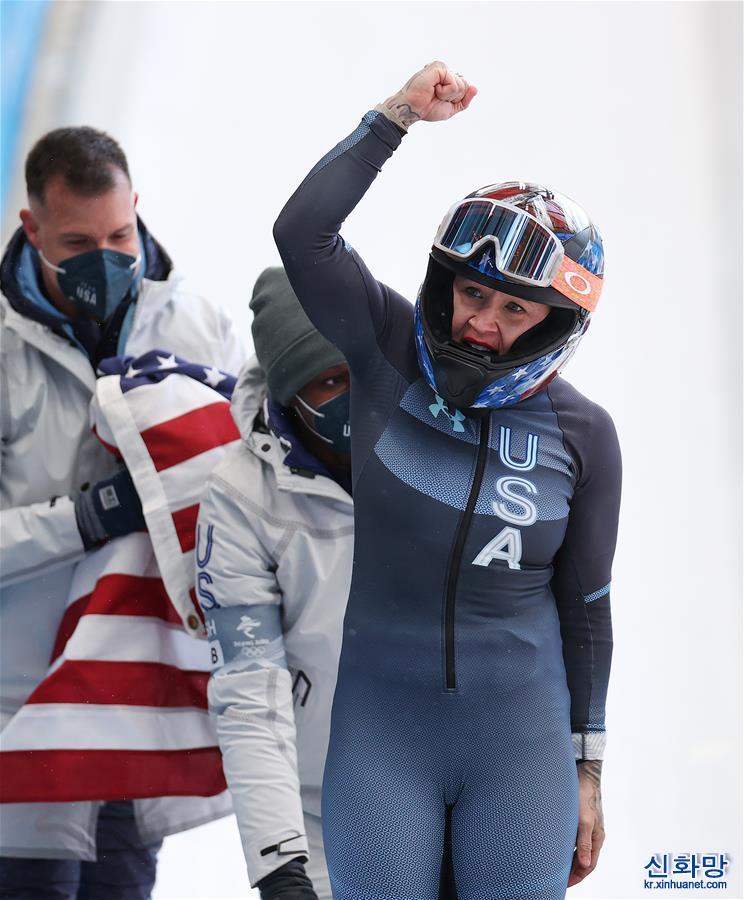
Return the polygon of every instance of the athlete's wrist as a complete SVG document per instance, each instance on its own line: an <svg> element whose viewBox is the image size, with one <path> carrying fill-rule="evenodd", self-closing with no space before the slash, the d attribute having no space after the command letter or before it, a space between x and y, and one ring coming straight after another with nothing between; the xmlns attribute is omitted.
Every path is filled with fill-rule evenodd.
<svg viewBox="0 0 744 900"><path fill-rule="evenodd" d="M399 91L394 95L376 106L375 110L380 112L401 129L405 134L411 125L420 120L421 116L406 102L403 92Z"/></svg>
<svg viewBox="0 0 744 900"><path fill-rule="evenodd" d="M576 760L578 777L591 782L598 786L601 780L602 766L602 760Z"/></svg>

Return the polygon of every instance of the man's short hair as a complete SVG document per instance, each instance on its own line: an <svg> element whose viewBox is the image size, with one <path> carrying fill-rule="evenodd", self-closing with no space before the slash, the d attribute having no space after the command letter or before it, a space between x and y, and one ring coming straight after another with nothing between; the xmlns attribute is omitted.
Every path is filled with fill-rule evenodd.
<svg viewBox="0 0 744 900"><path fill-rule="evenodd" d="M104 193L114 186L113 168L119 168L131 182L126 156L117 142L106 133L86 126L61 128L51 131L38 140L27 156L25 170L28 196L43 203L45 189L50 179L60 175L74 192L89 196Z"/></svg>

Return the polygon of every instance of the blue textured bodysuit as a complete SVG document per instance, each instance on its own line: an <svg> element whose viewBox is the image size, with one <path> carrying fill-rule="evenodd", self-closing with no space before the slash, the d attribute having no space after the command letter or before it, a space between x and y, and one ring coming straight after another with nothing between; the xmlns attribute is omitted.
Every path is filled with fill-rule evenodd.
<svg viewBox="0 0 744 900"><path fill-rule="evenodd" d="M277 243L295 291L314 324L344 352L352 372L352 438L355 515L355 554L323 791L323 815L327 857L335 900L437 900L446 816L451 816L452 861L459 900L557 900L565 895L578 825L577 754L605 731L604 710L612 645L609 587L620 497L620 455L610 416L560 378L521 403L473 418L451 409L425 383L416 360L412 304L372 277L358 254L343 241L338 231L402 138L398 127L374 111L315 167L285 207L274 229Z"/></svg>

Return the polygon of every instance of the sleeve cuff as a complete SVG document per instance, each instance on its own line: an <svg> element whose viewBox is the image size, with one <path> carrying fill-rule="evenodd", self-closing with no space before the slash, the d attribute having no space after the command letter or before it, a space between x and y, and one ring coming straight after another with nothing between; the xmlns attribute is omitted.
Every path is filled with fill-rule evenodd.
<svg viewBox="0 0 744 900"><path fill-rule="evenodd" d="M374 107L374 111L381 113L398 128L403 135L407 134L408 130L408 126L403 123L394 110L388 108L383 102Z"/></svg>
<svg viewBox="0 0 744 900"><path fill-rule="evenodd" d="M255 888L256 884L272 872L292 859L300 857L306 860L309 858L309 849L306 835L302 834L283 839L272 845L250 854L246 851L246 861L248 865L248 873L251 886Z"/></svg>
<svg viewBox="0 0 744 900"><path fill-rule="evenodd" d="M572 741L576 760L603 760L606 743L606 732L598 732L577 733L572 733Z"/></svg>

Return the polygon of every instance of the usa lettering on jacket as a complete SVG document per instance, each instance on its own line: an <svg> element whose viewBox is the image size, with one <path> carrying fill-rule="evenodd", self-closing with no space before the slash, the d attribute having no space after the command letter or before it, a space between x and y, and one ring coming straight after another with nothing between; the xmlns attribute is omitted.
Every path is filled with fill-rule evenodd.
<svg viewBox="0 0 744 900"><path fill-rule="evenodd" d="M535 485L522 475L536 467L538 457L539 435L529 432L527 436L525 459L520 460L513 458L511 448L511 428L501 425L499 432L499 459L505 467L522 474L513 476L509 475L498 478L496 482L496 492L499 499L492 502L494 513L504 521L509 523L490 541L486 544L473 561L473 565L488 567L493 560L505 561L510 569L519 570L522 553L522 541L521 532L515 526L528 527L537 520L537 507L529 497L538 493ZM521 488L525 493L515 493L515 488ZM507 503L519 510L510 509Z"/></svg>

